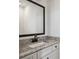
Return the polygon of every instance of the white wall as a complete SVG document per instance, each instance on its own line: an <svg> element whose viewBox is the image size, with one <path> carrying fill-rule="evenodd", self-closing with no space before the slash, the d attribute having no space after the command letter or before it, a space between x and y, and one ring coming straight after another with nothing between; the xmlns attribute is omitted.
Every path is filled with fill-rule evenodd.
<svg viewBox="0 0 79 59"><path fill-rule="evenodd" d="M19 7L19 31L22 32L24 31L22 31L24 26L23 25L23 19L24 15L23 12L23 8Z"/></svg>
<svg viewBox="0 0 79 59"><path fill-rule="evenodd" d="M52 0L48 1L48 35L52 36L56 36L59 37L60 35L60 0Z"/></svg>

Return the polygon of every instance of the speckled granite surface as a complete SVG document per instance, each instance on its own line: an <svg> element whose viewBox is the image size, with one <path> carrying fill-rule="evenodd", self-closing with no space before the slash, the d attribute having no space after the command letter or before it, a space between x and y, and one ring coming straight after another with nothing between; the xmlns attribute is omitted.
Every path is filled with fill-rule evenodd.
<svg viewBox="0 0 79 59"><path fill-rule="evenodd" d="M45 36L44 37L40 37L38 41L38 42L33 43L32 44L31 39L27 39L19 40L19 58L21 58L28 55L40 50L50 46L56 43L57 43L61 42L59 40L61 39L57 37ZM47 42L43 45L38 47L33 48L29 47L29 45L34 44L39 42Z"/></svg>

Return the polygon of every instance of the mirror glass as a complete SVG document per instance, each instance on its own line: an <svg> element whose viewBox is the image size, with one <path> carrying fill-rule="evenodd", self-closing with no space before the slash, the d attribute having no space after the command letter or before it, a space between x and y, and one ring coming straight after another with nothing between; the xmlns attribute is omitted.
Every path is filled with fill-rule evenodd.
<svg viewBox="0 0 79 59"><path fill-rule="evenodd" d="M19 3L19 35L21 35L28 34L26 35L30 34L39 33L43 33L43 8L30 2L26 0L20 0Z"/></svg>

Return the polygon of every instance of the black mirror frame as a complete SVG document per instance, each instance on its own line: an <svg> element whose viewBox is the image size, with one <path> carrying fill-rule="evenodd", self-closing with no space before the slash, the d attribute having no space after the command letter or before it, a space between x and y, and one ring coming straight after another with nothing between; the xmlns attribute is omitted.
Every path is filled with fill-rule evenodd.
<svg viewBox="0 0 79 59"><path fill-rule="evenodd" d="M28 34L19 35L19 37L24 37L29 36L40 35L44 35L45 33L45 7L31 0L26 0L38 6L43 8L43 33L40 33Z"/></svg>

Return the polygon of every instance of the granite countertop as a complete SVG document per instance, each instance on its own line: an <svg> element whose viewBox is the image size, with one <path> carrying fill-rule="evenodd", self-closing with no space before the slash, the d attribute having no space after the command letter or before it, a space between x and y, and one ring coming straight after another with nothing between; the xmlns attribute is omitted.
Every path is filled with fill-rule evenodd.
<svg viewBox="0 0 79 59"><path fill-rule="evenodd" d="M29 40L31 39L27 39L19 40L19 57L22 58L25 56L29 55L40 50L50 46L56 43L59 43L60 41L59 42L60 38L59 37L55 37L47 36L43 36L45 37L40 37L38 41L38 42L33 43ZM46 42L44 45L33 48L29 47L29 45L31 45L39 42Z"/></svg>

